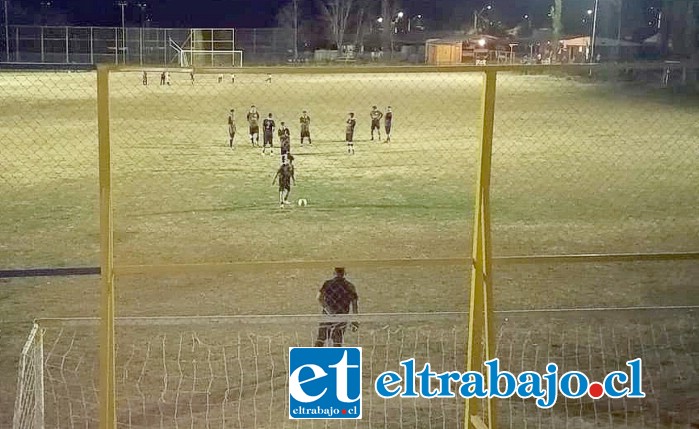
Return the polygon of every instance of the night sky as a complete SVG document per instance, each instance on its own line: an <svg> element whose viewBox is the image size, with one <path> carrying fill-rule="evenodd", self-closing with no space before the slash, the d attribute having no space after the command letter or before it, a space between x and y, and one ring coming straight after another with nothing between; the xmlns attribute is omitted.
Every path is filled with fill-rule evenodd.
<svg viewBox="0 0 699 429"><path fill-rule="evenodd" d="M139 26L142 12L135 5L140 2L147 3L146 14L152 18L151 26L170 27L236 27L240 28L271 27L276 25L275 16L278 9L291 0L129 0L126 15L127 25ZM402 0L402 9L412 15L423 14L432 29L447 28L457 29L463 23L470 22L474 9L480 9L490 1L494 4L498 18L511 27L521 21L524 14L532 16L534 26L549 26L550 21L546 15L553 0ZM47 15L59 15L63 24L82 25L120 25L120 10L115 0L50 0L51 7L42 10ZM42 0L11 0L13 11L13 21L17 23L39 23L42 7ZM564 10L570 23L576 23L581 13L594 6L594 0L564 0ZM311 17L316 13L315 0L300 0L303 15ZM650 3L655 0L630 0L641 7L641 3ZM370 0L375 2L378 10L379 0Z"/></svg>

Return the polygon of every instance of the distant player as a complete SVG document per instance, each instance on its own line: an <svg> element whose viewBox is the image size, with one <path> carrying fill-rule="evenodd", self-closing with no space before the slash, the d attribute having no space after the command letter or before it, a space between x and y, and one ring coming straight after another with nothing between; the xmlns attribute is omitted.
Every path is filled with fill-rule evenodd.
<svg viewBox="0 0 699 429"><path fill-rule="evenodd" d="M272 155L273 147L273 134L276 127L275 121L273 119L273 114L269 113L267 118L263 121L263 147L262 154L264 155L269 145L270 151L269 155Z"/></svg>
<svg viewBox="0 0 699 429"><path fill-rule="evenodd" d="M383 116L383 113L377 109L377 106L373 106L370 113L371 121L371 140L374 141L374 131L376 130L378 133L378 140L381 140L380 127L380 121Z"/></svg>
<svg viewBox="0 0 699 429"><path fill-rule="evenodd" d="M356 120L354 117L354 113L349 113L349 117L346 121L346 140L348 147L348 154L353 154L355 153L354 149L353 138L354 129L356 125Z"/></svg>
<svg viewBox="0 0 699 429"><path fill-rule="evenodd" d="M230 76L231 80L231 83L234 84L235 82L235 74L231 74Z"/></svg>
<svg viewBox="0 0 699 429"><path fill-rule="evenodd" d="M284 160L282 164L276 173L273 180L273 185L275 184L278 177L279 189L279 200L280 208L284 208L284 204L291 204L288 200L291 188L291 184L292 180L295 186L296 183L293 168L288 160Z"/></svg>
<svg viewBox="0 0 699 429"><path fill-rule="evenodd" d="M232 150L234 148L233 144L236 131L236 125L234 115L234 109L231 109L228 118L228 125L229 141L229 145Z"/></svg>
<svg viewBox="0 0 699 429"><path fill-rule="evenodd" d="M220 85L223 81L223 74L219 74L218 77L218 79L217 80Z"/></svg>
<svg viewBox="0 0 699 429"><path fill-rule="evenodd" d="M304 143L304 138L308 138L309 145L312 144L310 133L310 125L311 119L308 115L306 110L304 110L300 118L301 131L300 134L300 142L302 146Z"/></svg>
<svg viewBox="0 0 699 429"><path fill-rule="evenodd" d="M266 82L271 84L272 82L272 75L270 74L268 74L268 76L265 81Z"/></svg>
<svg viewBox="0 0 699 429"><path fill-rule="evenodd" d="M194 85L195 83L195 76L194 71L190 71L190 79L191 85Z"/></svg>
<svg viewBox="0 0 699 429"><path fill-rule="evenodd" d="M282 161L290 154L290 132L288 128L283 121L282 121L278 130L278 134L280 142Z"/></svg>
<svg viewBox="0 0 699 429"><path fill-rule="evenodd" d="M171 84L171 76L169 71L165 73L166 78L166 82L167 86L170 86Z"/></svg>
<svg viewBox="0 0 699 429"><path fill-rule="evenodd" d="M391 106L388 106L387 109L386 113L384 117L384 121L386 136L386 143L390 143L391 139L391 135L392 119L393 115Z"/></svg>
<svg viewBox="0 0 699 429"><path fill-rule="evenodd" d="M147 71L144 70L142 74L142 84L145 86L149 85L148 84L148 78Z"/></svg>
<svg viewBox="0 0 699 429"><path fill-rule="evenodd" d="M167 72L163 71L160 76L160 85L165 85L166 81L166 73Z"/></svg>
<svg viewBox="0 0 699 429"><path fill-rule="evenodd" d="M250 110L247 114L246 118L249 124L249 132L251 144L254 148L259 145L259 121L260 117L259 113L254 105L252 105Z"/></svg>

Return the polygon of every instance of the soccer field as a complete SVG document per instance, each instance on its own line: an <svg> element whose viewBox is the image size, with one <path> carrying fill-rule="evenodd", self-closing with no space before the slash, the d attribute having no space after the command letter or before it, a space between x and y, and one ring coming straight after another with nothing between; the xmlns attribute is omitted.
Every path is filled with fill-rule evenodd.
<svg viewBox="0 0 699 429"><path fill-rule="evenodd" d="M286 74L276 71L270 84L263 74L237 73L235 85L202 73L191 86L188 74L173 73L173 86L159 86L154 72L149 86L141 85L141 73L114 73L110 85L116 265L219 263L240 261L437 259L469 256L479 136L481 75L477 73L337 73ZM492 183L494 256L591 253L696 251L699 247L697 200L699 177L699 108L687 102L637 90L561 77L501 73L498 77ZM96 79L94 73L1 73L0 78L0 196L0 268L13 268L99 265ZM635 312L585 318L573 313L511 316L500 347L520 369L542 362L521 352L536 342L545 356L557 356L583 368L601 368L598 356L582 363L578 348L595 347L617 358L635 353L654 362L654 397L613 417L616 424L677 427L690 421L691 400L697 400L697 318L694 312ZM699 263L691 261L495 265L494 293L498 310L555 308L698 305ZM315 294L322 281L332 274L332 266L282 270L272 266L265 269L223 270L206 273L135 274L117 281L118 316L288 315L318 313ZM99 305L99 279L85 278L14 279L0 284L0 428L11 421L17 358L33 318L97 316ZM458 312L467 310L470 267L424 264L346 269L358 288L362 313ZM272 181L280 156L262 156L247 140L245 113L251 104L290 126L297 182L290 199L307 198L309 206L280 209ZM393 106L394 120L391 144L369 140L370 106ZM460 339L436 355L445 363L461 364L464 324L438 322L426 327L432 340L455 328ZM543 425L575 416L582 423L612 421L613 411L575 405L575 412L560 411ZM448 405L437 418L421 406L405 405L422 426L452 427ZM294 335L281 319L268 331L281 351L288 335L312 336L313 324L300 324ZM311 114L312 147L298 144L298 117L303 109ZM348 112L356 114L355 155L346 154L343 123ZM227 112L234 107L238 125L234 151L227 146ZM280 421L259 404L261 426L275 427ZM384 349L395 351L378 323L368 336L380 336ZM602 338L615 326L624 334L607 344ZM219 330L212 342L227 343L226 334ZM251 427L248 418L238 416L241 427ZM672 350L671 364L659 350ZM96 347L94 334L82 342ZM678 386L669 387L674 376L682 378ZM616 345L627 342L626 351L618 352ZM422 343L413 338L412 353ZM400 328L400 319L387 325Z"/></svg>

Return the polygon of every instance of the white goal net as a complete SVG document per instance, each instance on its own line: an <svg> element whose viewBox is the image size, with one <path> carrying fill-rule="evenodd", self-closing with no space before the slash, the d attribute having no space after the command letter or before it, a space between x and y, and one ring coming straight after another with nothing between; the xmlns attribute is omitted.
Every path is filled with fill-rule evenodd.
<svg viewBox="0 0 699 429"><path fill-rule="evenodd" d="M227 52L213 51L183 50L179 52L180 58L180 67L203 67L220 68L243 67L243 52L239 50Z"/></svg>
<svg viewBox="0 0 699 429"><path fill-rule="evenodd" d="M328 421L293 421L288 419L288 348L315 344L318 316L251 316L247 317L146 318L117 319L117 419L120 428L243 428L328 427ZM556 362L562 371L579 369L594 379L613 370L623 369L627 359L643 358L643 387L648 397L642 400L562 399L550 410L537 409L532 400L512 399L499 401L500 427L626 427L643 428L684 427L699 418L691 400L699 362L691 356L697 345L697 316L692 310L642 310L635 312L498 313L497 353L503 369L518 373L529 369L542 372L547 362ZM417 367L429 361L434 371L465 371L466 315L453 313L360 316L360 330L346 333L345 345L363 347L363 420L339 423L342 427L463 428L463 399L380 399L373 391L373 382L380 373L389 370L401 373L400 360L415 358ZM33 329L21 356L14 424L15 429L97 427L98 417L98 321L94 319L40 320Z"/></svg>
<svg viewBox="0 0 699 429"><path fill-rule="evenodd" d="M239 67L243 67L243 51L235 49L235 29L199 29L190 29L188 37L183 42L179 43L171 39L169 41L170 46L178 53L179 61L181 67L207 67L216 68Z"/></svg>

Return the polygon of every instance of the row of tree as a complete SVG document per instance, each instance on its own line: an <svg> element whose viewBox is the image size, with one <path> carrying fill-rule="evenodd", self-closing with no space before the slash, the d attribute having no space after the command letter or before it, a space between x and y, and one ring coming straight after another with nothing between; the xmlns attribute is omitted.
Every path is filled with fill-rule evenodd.
<svg viewBox="0 0 699 429"><path fill-rule="evenodd" d="M380 44L384 52L391 52L395 31L395 25L399 10L398 0L318 0L316 5L325 28L327 35L333 46L339 49L346 44L363 45L367 34L379 32L380 37ZM299 27L309 25L308 21L301 22L301 0L291 0L278 11L277 18L278 26L292 29L294 36L294 57L298 59L299 35Z"/></svg>
<svg viewBox="0 0 699 429"><path fill-rule="evenodd" d="M400 7L397 0L291 0L278 12L277 21L280 26L293 29L295 40L294 56L298 57L298 44L299 27L309 24L300 19L300 11L302 7L308 9L316 7L324 25L326 36L336 48L351 43L363 46L367 33L379 34L379 42L384 52L391 52L395 33L394 24ZM660 45L663 56L695 57L699 51L699 0L663 0L663 4L660 15ZM598 0L597 36L621 39L634 33L636 39L648 37L658 31L656 26L647 26L646 3L635 0ZM580 22L579 17L589 8L594 7L594 0L583 2L579 0L551 0L552 4L549 15L554 41L561 40L567 33L563 23ZM580 26L570 25L568 33L581 31ZM495 25L489 31L504 33L502 27ZM588 19L586 25L591 26L592 20ZM591 28L587 28L582 31L588 34ZM381 25L377 25L377 17L380 17ZM497 23L502 22L494 18Z"/></svg>

